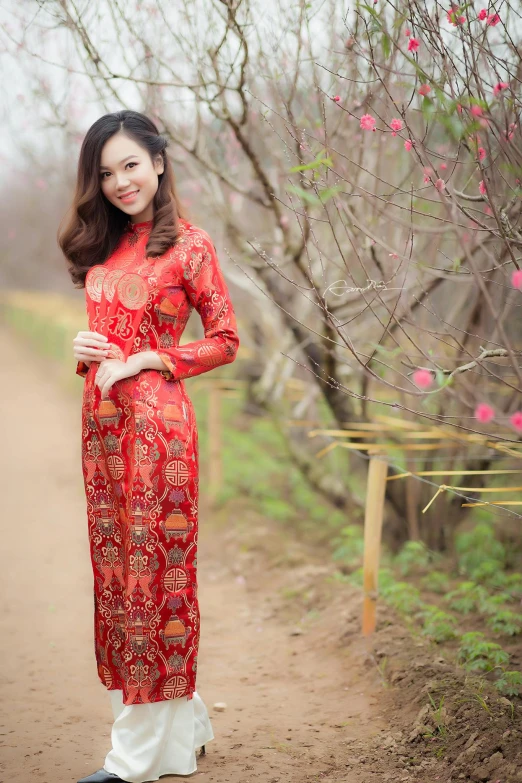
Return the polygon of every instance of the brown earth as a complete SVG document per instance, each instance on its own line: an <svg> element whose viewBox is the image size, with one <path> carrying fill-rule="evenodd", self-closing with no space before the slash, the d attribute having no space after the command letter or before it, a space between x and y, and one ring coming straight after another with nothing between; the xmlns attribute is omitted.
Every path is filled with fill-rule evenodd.
<svg viewBox="0 0 522 783"><path fill-rule="evenodd" d="M510 783L522 780L521 699L507 701L445 661L441 649L410 633L385 605L378 606L378 632L366 639L360 635L361 592L331 579L336 569L325 554L298 540L272 521L256 516L246 500L236 500L212 515L206 507L202 479L198 564L202 626L197 688L208 708L215 734L192 777L219 783L316 783L475 781ZM70 783L100 767L109 748L112 717L108 695L96 675L92 629L92 574L86 529L86 513L80 463L80 399L64 392L56 381L57 369L50 360L34 357L26 344L3 328L0 337L3 406L0 413L1 449L4 605L0 620L2 647L1 783L40 781ZM213 709L216 701L228 704L224 713Z"/></svg>

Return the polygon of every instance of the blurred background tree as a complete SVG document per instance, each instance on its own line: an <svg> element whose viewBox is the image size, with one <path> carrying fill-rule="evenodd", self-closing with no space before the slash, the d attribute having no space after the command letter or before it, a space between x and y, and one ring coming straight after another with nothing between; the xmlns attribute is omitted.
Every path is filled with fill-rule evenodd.
<svg viewBox="0 0 522 783"><path fill-rule="evenodd" d="M398 451L389 471L518 467L518 461L473 436L486 433L490 442L519 443L522 424L520 349L522 272L520 262L521 135L520 130L521 23L516 5L506 1L498 13L485 5L442 6L436 2L376 2L351 6L339 0L287 3L282 0L193 0L175 3L109 0L25 2L8 4L2 31L4 67L32 88L23 96L10 79L6 94L25 111L4 112L5 130L16 141L18 156L4 155L6 202L2 284L73 292L53 240L69 199L79 148L86 128L102 113L129 107L149 114L169 138L180 192L195 221L214 234L227 277L235 288L249 360L241 370L249 388L245 410L278 422L291 460L315 492L355 519L361 519L361 502L348 478L365 475L366 460L345 453L335 469L314 459L319 440L309 441L303 429L282 426L287 417L304 418L344 428L383 412L409 420L437 424L471 438L417 459ZM388 483L385 536L392 545L419 538L438 551L451 548L455 529L467 512L460 497L444 494L422 515L434 487L415 480ZM284 380L291 376L302 379L310 390L290 409L283 399ZM484 487L485 476L466 476L469 487ZM517 511L503 508L503 517L520 521Z"/></svg>

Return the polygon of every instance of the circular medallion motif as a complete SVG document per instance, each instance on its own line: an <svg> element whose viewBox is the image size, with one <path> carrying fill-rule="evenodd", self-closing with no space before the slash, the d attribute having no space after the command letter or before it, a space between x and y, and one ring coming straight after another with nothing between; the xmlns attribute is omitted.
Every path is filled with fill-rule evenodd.
<svg viewBox="0 0 522 783"><path fill-rule="evenodd" d="M144 279L138 274L126 273L118 280L116 286L117 294L122 304L129 309L136 310L146 304L148 297L148 288Z"/></svg>
<svg viewBox="0 0 522 783"><path fill-rule="evenodd" d="M217 366L221 361L221 351L217 347L210 345L211 346L204 345L199 348L197 353L199 361L203 364L209 366Z"/></svg>
<svg viewBox="0 0 522 783"><path fill-rule="evenodd" d="M176 592L185 588L188 583L187 573L182 567L172 567L165 572L163 579L164 588L169 592Z"/></svg>
<svg viewBox="0 0 522 783"><path fill-rule="evenodd" d="M163 698L164 700L177 698L186 695L187 689L187 678L181 675L176 675L167 680L163 686L162 691Z"/></svg>
<svg viewBox="0 0 522 783"><path fill-rule="evenodd" d="M187 464L181 460L173 460L168 462L165 468L165 479L173 486L181 486L187 483L189 475Z"/></svg>
<svg viewBox="0 0 522 783"><path fill-rule="evenodd" d="M85 283L87 292L91 300L97 302L101 301L103 287L103 283L107 273L107 269L102 266L95 266L90 269L87 274Z"/></svg>
<svg viewBox="0 0 522 783"><path fill-rule="evenodd" d="M123 477L125 468L123 458L118 455L112 454L107 457L107 464L111 475L113 479L119 481Z"/></svg>
<svg viewBox="0 0 522 783"><path fill-rule="evenodd" d="M103 292L107 301L112 302L118 281L125 273L123 269L111 269L106 275L103 284Z"/></svg>

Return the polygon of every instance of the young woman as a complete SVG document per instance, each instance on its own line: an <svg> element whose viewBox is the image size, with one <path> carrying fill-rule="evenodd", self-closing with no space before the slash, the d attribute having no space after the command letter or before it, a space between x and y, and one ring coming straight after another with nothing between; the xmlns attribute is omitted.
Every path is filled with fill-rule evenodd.
<svg viewBox="0 0 522 783"><path fill-rule="evenodd" d="M82 408L82 465L87 504L88 532L94 579L94 635L98 677L109 692L113 711L112 745L102 768L77 783L143 783L167 774L189 775L196 770L196 750L214 737L207 710L196 689L200 618L197 591L198 487L198 436L194 409L183 380L234 361L239 344L235 314L210 235L187 220L176 193L174 174L166 152L167 142L147 116L130 110L102 115L88 130L80 152L77 185L69 222L58 238L75 285L85 289L89 331L80 331L73 341L77 373L85 378ZM193 307L201 315L205 339L178 345Z"/></svg>

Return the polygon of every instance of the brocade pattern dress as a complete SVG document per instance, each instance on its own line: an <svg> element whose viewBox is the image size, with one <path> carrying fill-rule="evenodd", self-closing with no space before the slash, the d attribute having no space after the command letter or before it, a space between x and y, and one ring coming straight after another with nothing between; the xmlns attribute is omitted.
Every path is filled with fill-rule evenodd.
<svg viewBox="0 0 522 783"><path fill-rule="evenodd" d="M195 692L200 625L197 586L198 494L198 431L193 406L183 381L234 361L239 345L235 314L212 240L205 230L181 219L179 241L161 257L147 258L144 252L153 222L129 223L115 251L104 263L93 266L86 276L85 295L90 329L107 335L114 348L112 356L123 359L140 351L156 351L165 362L165 371L146 369L114 383L104 400L94 378L100 363L77 363L76 373L85 378L82 407L82 464L87 505L88 531L94 579L94 645L99 679L109 691L121 691L121 705L141 705L170 700L192 699ZM178 345L193 308L200 314L205 338L183 345Z"/></svg>

